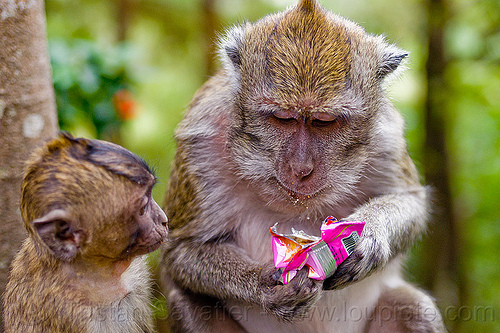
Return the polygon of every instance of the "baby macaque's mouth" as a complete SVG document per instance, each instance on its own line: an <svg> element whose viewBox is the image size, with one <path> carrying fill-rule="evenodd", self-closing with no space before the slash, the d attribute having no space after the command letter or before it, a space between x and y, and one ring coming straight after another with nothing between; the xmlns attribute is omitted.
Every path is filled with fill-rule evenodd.
<svg viewBox="0 0 500 333"><path fill-rule="evenodd" d="M162 238L160 239L155 239L154 241L150 241L145 243L144 242L138 243L140 242L135 242L129 245L130 246L126 249L124 254L127 256L137 256L149 253L154 251L159 248L164 241Z"/></svg>
<svg viewBox="0 0 500 333"><path fill-rule="evenodd" d="M164 241L162 240L164 239L160 239L158 240L150 243L137 245L138 246L134 248L133 252L137 255L141 255L149 253L154 251L159 248Z"/></svg>
<svg viewBox="0 0 500 333"><path fill-rule="evenodd" d="M134 256L146 254L150 252L154 251L159 248L164 241L166 236L167 232L162 232L162 230L152 230L148 236L140 235L137 233L134 234L129 245L123 253L127 256Z"/></svg>

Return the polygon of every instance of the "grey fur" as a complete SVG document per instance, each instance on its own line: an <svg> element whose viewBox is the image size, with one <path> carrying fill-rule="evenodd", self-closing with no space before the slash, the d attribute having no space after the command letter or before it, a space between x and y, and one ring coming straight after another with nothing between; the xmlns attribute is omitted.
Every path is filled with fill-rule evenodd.
<svg viewBox="0 0 500 333"><path fill-rule="evenodd" d="M428 207L427 190L420 183L416 168L408 155L403 130L403 119L384 94L383 79L394 71L406 53L387 43L383 38L369 35L356 24L325 11L314 1L304 0L295 8L266 17L256 23L234 28L221 43L222 69L202 87L193 100L176 132L178 148L165 203L170 222L170 239L163 252L163 286L174 314L170 319L174 332L218 332L222 330L248 332L363 332L380 300L392 299L393 290L405 289L407 293L397 293L398 302L412 304L421 301L425 307L436 309L432 301L402 279L400 272L403 255L426 228ZM287 285L280 285L272 277L274 271L269 227L278 222L283 229L293 227L317 235L321 221L329 214L347 220L366 221L365 230L352 256L341 265L335 275L323 283L306 278L302 272ZM307 133L303 135L314 144L305 148L302 141L288 143L280 131L265 115L277 108L269 99L280 100L284 107L296 107L300 116L309 117L309 110L342 115L338 128L327 133L320 143ZM287 144L297 145L305 156L324 156L320 163L316 163L314 193L306 199L299 199L290 194L283 181L287 176L280 157ZM444 332L440 318L406 325L413 332ZM311 40L288 40L286 23L304 35L313 36ZM329 52L335 59L323 59L336 68L322 67L312 60ZM316 49L307 48L297 61L287 52L301 47L302 43ZM281 67L293 70L303 60L306 77L300 77L300 71L280 73ZM344 315L352 307L365 313L357 321ZM333 32L335 48L320 45ZM287 74L297 82L306 82L300 88L286 81ZM384 323L387 332L399 332L396 325ZM299 104L309 98L314 102L303 107ZM317 86L322 81L333 83L330 87ZM304 94L312 86L313 99ZM337 311L325 319L325 310Z"/></svg>

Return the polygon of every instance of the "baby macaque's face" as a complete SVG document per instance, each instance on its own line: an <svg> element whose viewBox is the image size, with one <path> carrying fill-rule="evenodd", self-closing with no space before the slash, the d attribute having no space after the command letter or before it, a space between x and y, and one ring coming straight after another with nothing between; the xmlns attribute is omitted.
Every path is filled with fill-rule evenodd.
<svg viewBox="0 0 500 333"><path fill-rule="evenodd" d="M152 196L152 190L156 181L155 176L148 171L147 175L143 175L141 184L131 182L118 175L111 175L117 180L107 183L111 186L107 189L100 189L103 197L101 204L107 213L106 215L96 214L97 220L91 221L98 227L94 228L89 224L84 228L90 230L92 241L86 242L82 250L83 256L90 256L105 257L110 259L125 260L154 251L160 247L167 235L167 217ZM87 221L81 221L84 225ZM88 206L93 204L89 201Z"/></svg>
<svg viewBox="0 0 500 333"><path fill-rule="evenodd" d="M131 210L128 214L128 218L124 219L123 223L118 223L122 230L120 233L122 235L121 240L122 248L121 256L126 258L132 256L145 254L156 250L163 242L167 234L167 219L166 215L153 198L152 195L152 188L154 184L154 178L151 174L153 182L149 188L142 192L142 196L137 196L132 205Z"/></svg>

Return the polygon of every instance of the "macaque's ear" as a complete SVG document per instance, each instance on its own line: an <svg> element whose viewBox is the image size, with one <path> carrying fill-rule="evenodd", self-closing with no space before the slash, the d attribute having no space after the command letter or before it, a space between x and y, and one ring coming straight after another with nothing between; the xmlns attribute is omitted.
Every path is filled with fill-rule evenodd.
<svg viewBox="0 0 500 333"><path fill-rule="evenodd" d="M408 53L398 49L393 50L388 50L384 55L381 63L379 67L377 72L377 76L381 79L385 77L389 74L395 71L400 65L404 58L408 57Z"/></svg>
<svg viewBox="0 0 500 333"><path fill-rule="evenodd" d="M225 66L229 65L238 70L241 65L241 48L243 44L244 37L247 24L240 26L236 26L227 31L225 38L222 38L220 42L220 55Z"/></svg>
<svg viewBox="0 0 500 333"><path fill-rule="evenodd" d="M34 220L32 223L35 230L38 234L43 242L47 245L55 256L65 261L70 261L75 258L78 253L82 240L82 235L81 231L75 231L67 212L61 209L55 209L40 218Z"/></svg>

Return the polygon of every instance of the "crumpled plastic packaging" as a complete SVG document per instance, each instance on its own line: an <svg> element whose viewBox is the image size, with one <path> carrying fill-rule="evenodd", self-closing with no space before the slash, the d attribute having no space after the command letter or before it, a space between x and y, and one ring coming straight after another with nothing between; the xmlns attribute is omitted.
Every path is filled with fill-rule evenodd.
<svg viewBox="0 0 500 333"><path fill-rule="evenodd" d="M308 266L309 272L308 277L314 279L319 280L323 280L331 276L337 268L352 252L364 228L365 222L359 222L337 221L334 217L329 216L322 222L321 229L321 237L317 237L308 235L302 231L298 231L292 228L292 234L281 234L277 232L277 223L269 229L272 236L273 254L275 266L279 270L280 276L280 281L286 284L305 266Z"/></svg>

